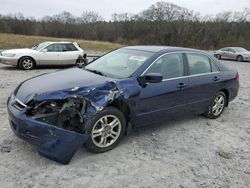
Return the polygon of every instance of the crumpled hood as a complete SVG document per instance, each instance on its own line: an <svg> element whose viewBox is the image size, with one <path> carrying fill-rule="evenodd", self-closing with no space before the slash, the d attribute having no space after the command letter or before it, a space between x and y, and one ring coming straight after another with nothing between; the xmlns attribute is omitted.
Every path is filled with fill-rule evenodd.
<svg viewBox="0 0 250 188"><path fill-rule="evenodd" d="M77 68L72 68L61 71L58 71L53 73L41 75L36 77L34 77L25 81L19 85L15 92L16 98L17 98L24 103L26 103L30 100L35 96L48 93L65 90L71 90L73 91L78 89L79 88L87 88L91 89L91 87L96 87L96 85L104 83L107 81L111 81L116 79L114 79L105 77Z"/></svg>

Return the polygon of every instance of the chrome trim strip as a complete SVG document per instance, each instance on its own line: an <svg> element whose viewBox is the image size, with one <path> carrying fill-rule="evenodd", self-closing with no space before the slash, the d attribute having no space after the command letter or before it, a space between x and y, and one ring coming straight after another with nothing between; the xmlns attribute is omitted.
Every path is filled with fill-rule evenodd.
<svg viewBox="0 0 250 188"><path fill-rule="evenodd" d="M26 105L18 99L16 97L15 100L17 102L25 108L28 106Z"/></svg>
<svg viewBox="0 0 250 188"><path fill-rule="evenodd" d="M163 81L174 80L174 79L187 78L194 77L198 76L207 75L218 73L221 73L217 71L217 72L206 73L191 75L183 76L174 78L166 79L161 80Z"/></svg>

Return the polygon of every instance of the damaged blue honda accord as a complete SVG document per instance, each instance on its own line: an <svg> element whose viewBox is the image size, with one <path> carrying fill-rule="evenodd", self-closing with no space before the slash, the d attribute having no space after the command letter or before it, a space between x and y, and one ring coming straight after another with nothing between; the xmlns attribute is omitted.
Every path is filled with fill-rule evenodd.
<svg viewBox="0 0 250 188"><path fill-rule="evenodd" d="M72 68L31 78L21 83L14 91L8 99L8 110L11 127L14 133L19 137L31 143L38 145L38 153L48 158L67 165L79 147L83 145L92 152L105 152L115 147L131 128L152 124L171 117L187 114L202 114L209 118L218 118L231 101L237 96L239 87L239 73L224 66L210 54L197 50L184 48L157 46L130 46L115 50L95 60L82 68Z"/></svg>

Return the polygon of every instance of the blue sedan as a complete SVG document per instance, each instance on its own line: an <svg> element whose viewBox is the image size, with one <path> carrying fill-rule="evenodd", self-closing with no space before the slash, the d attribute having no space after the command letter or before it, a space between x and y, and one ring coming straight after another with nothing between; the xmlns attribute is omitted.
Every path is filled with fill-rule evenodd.
<svg viewBox="0 0 250 188"><path fill-rule="evenodd" d="M64 164L69 163L74 154L82 144L92 152L105 152L114 148L126 134L131 131L133 127L139 127L147 125L154 125L160 121L175 117L194 114L202 114L211 119L218 118L231 101L237 96L239 87L239 73L224 66L208 53L197 50L184 48L157 46L131 46L115 50L95 60L82 68L73 68L38 76L23 82L17 87L8 100L8 110L10 122L12 129L17 136L31 143L38 145L38 152L43 156Z"/></svg>

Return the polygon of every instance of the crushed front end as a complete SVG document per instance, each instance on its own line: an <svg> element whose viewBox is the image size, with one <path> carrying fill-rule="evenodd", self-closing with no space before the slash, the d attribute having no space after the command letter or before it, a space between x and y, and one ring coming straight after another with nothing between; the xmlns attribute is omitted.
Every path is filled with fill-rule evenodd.
<svg viewBox="0 0 250 188"><path fill-rule="evenodd" d="M64 164L68 164L73 156L77 150L89 137L83 133L82 129L75 125L76 119L78 112L74 111L69 112L70 108L72 108L73 102L66 102L59 111L59 107L55 107L53 102L40 103L40 106L27 106L22 103L12 95L8 100L8 107L9 119L11 127L14 133L20 138L26 141L38 146L38 151L41 155L58 162Z"/></svg>
<svg viewBox="0 0 250 188"><path fill-rule="evenodd" d="M22 101L17 98L18 94L17 90L20 90L20 85L8 100L8 109L10 124L15 134L19 137L33 144L38 145L38 153L48 158L64 164L68 164L76 151L82 145L89 139L89 136L85 134L84 128L84 124L88 119L93 118L96 114L122 95L124 94L123 90L117 86L116 82L106 82L94 88L84 87L73 87L73 88L38 94L32 92L26 99L22 98Z"/></svg>

